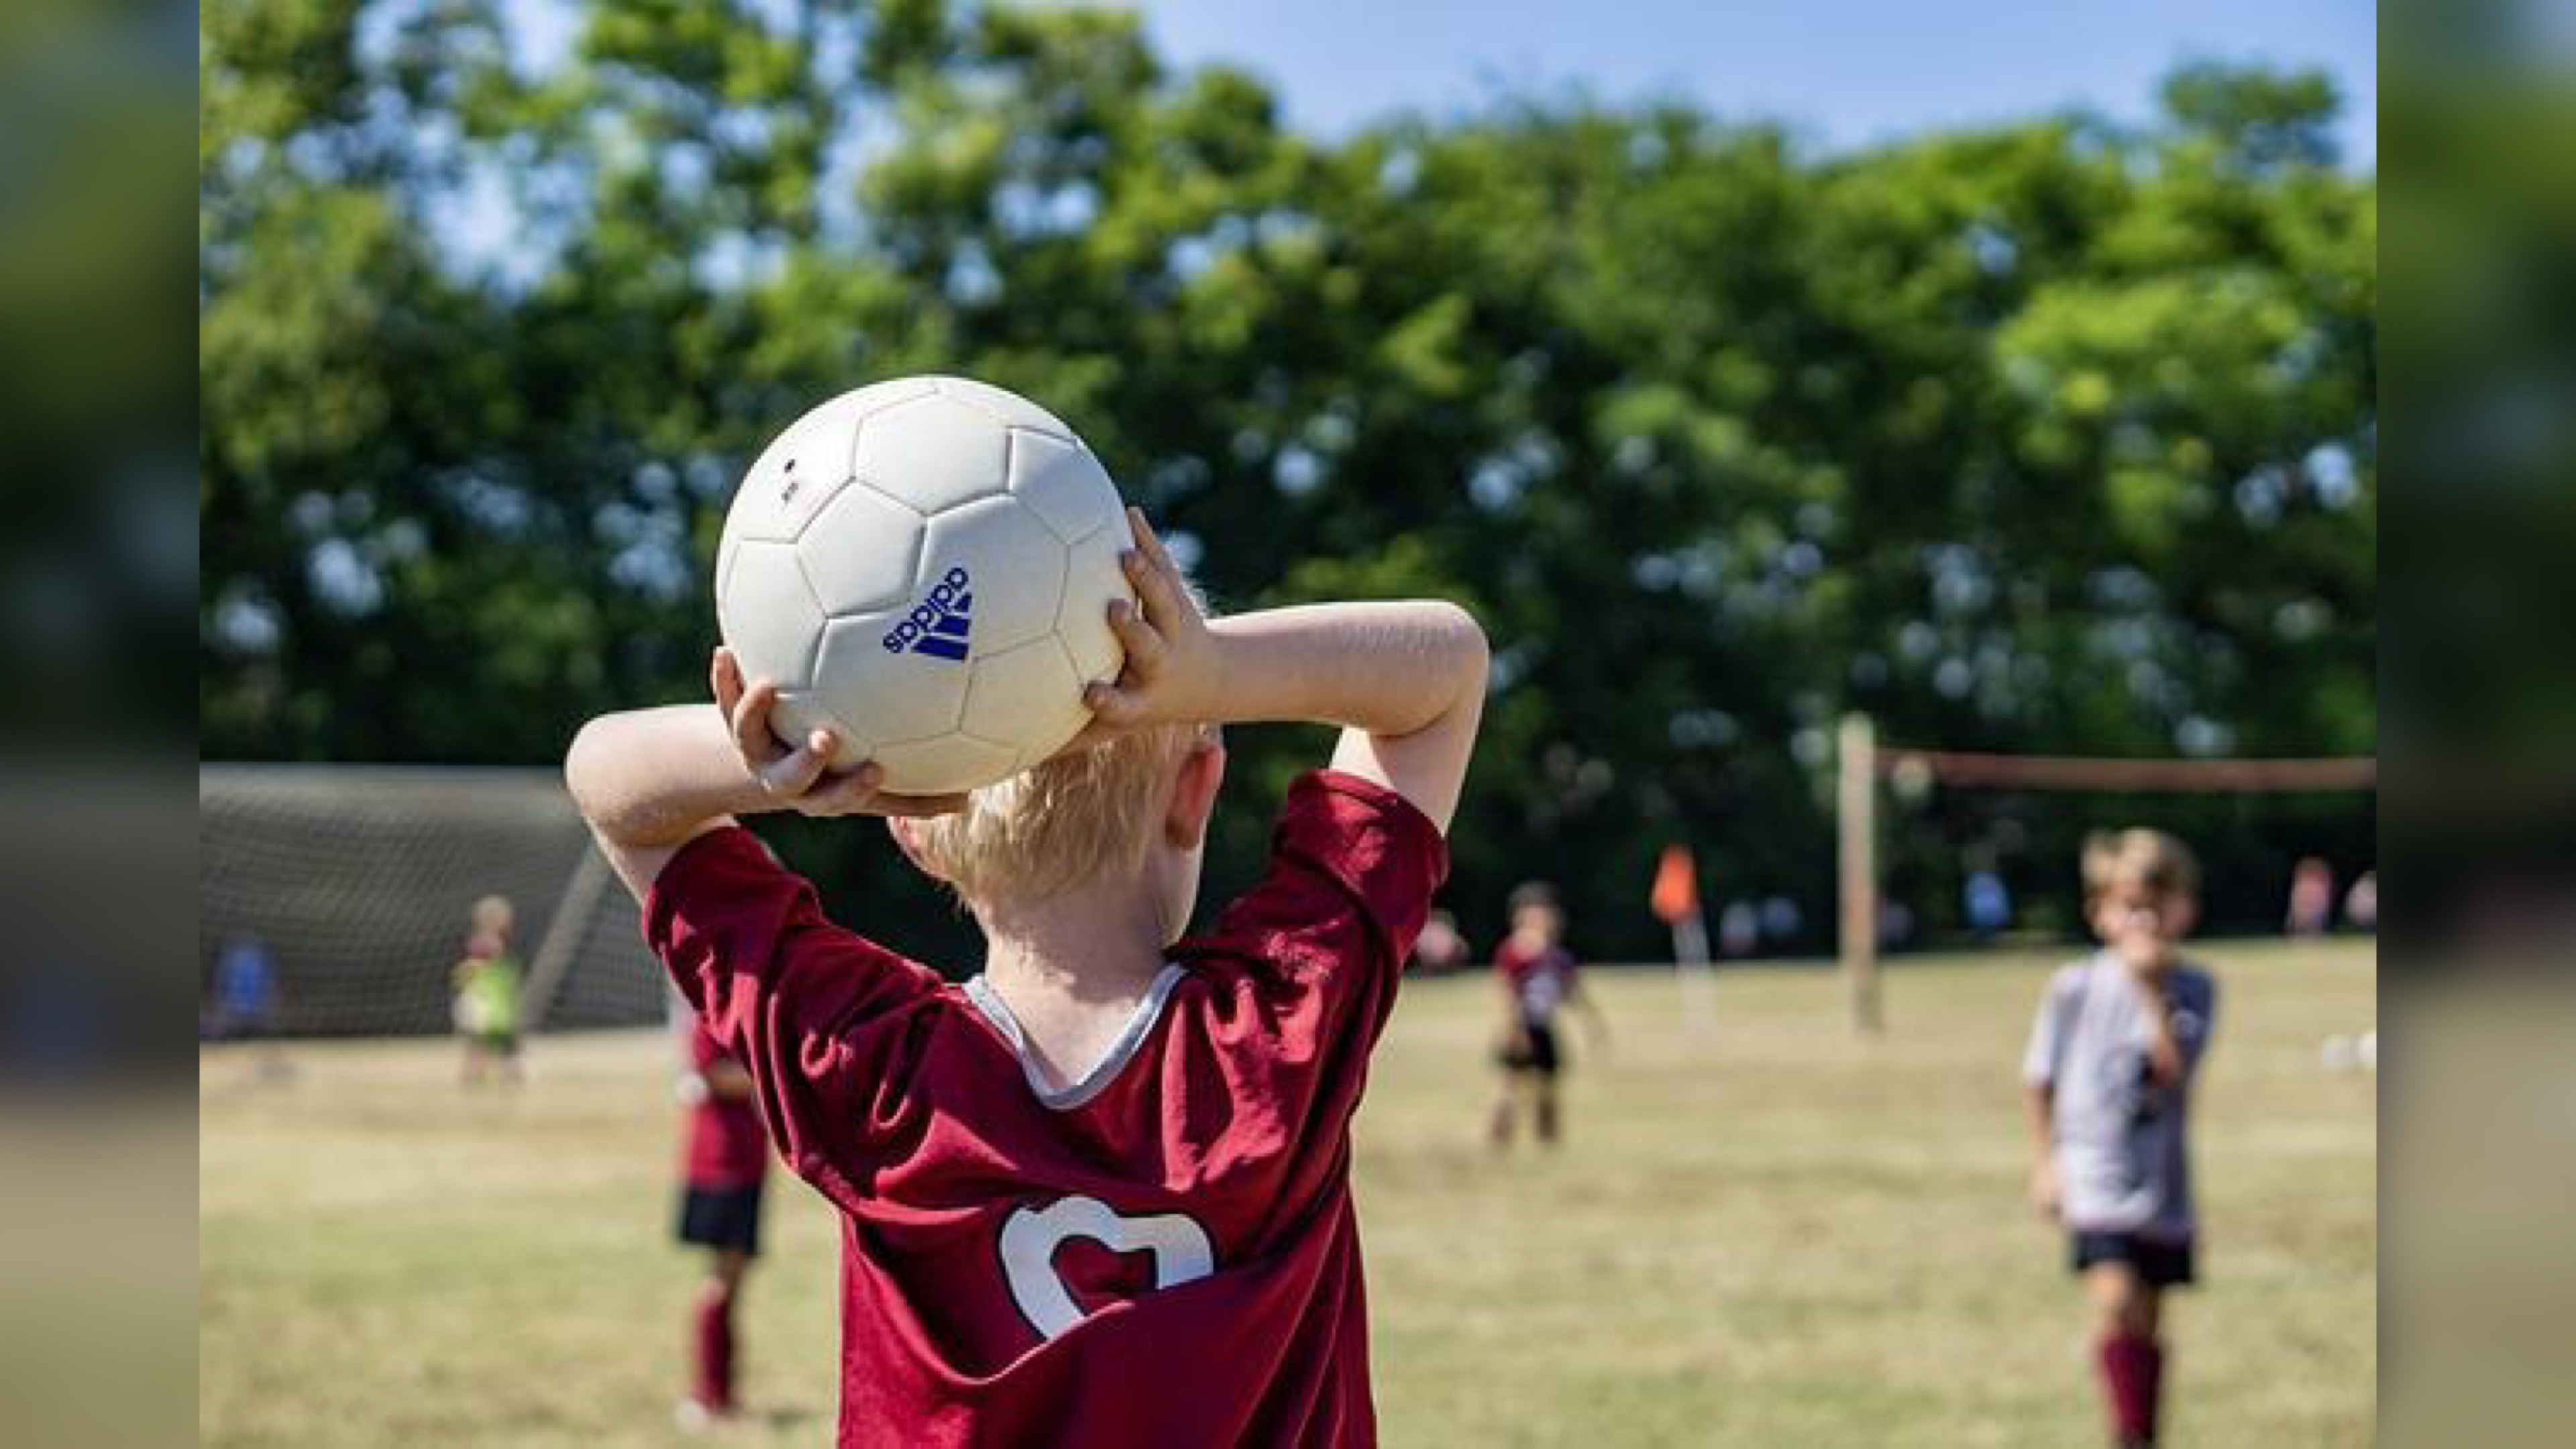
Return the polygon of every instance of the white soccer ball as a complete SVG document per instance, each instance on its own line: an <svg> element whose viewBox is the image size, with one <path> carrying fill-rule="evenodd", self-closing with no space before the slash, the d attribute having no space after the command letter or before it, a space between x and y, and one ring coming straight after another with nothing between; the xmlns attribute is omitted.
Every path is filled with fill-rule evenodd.
<svg viewBox="0 0 2576 1449"><path fill-rule="evenodd" d="M925 376L881 382L834 397L790 424L751 465L726 518L715 571L718 622L747 679L775 679L781 692L772 726L790 741L822 726L841 737L835 769L876 760L890 792L939 793L983 787L1038 763L1065 745L1090 718L1081 698L1086 681L1114 679L1124 657L1105 616L1111 599L1132 596L1117 560L1130 541L1120 497L1102 465L1063 421L1013 393L964 378Z"/></svg>

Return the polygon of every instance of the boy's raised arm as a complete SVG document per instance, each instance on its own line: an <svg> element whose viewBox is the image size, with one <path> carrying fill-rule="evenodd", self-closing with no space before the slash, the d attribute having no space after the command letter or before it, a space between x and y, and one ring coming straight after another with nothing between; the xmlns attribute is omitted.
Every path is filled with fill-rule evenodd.
<svg viewBox="0 0 2576 1449"><path fill-rule="evenodd" d="M1382 783L1405 797L1445 833L1456 809L1479 724L1489 663L1484 632L1464 610L1443 600L1312 605L1257 613L1213 624L1225 670L1222 722L1272 720L1319 721L1345 726L1331 758L1332 767Z"/></svg>
<svg viewBox="0 0 2576 1449"><path fill-rule="evenodd" d="M1464 609L1444 601L1338 603L1282 608L1209 622L1201 615L1176 567L1142 518L1130 510L1137 547L1125 560L1142 612L1115 601L1111 620L1127 655L1117 683L1091 685L1085 699L1096 715L1093 736L1169 722L1323 722L1345 727L1331 765L1395 789L1445 832L1456 807L1481 714L1489 651L1482 629Z"/></svg>

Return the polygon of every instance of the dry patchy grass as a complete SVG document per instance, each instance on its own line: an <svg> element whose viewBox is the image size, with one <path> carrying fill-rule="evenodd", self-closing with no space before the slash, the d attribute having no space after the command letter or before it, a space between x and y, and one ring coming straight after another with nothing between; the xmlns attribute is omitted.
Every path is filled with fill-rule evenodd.
<svg viewBox="0 0 2576 1449"><path fill-rule="evenodd" d="M2099 1439L2079 1294L2059 1266L2060 1244L2026 1214L2014 1068L2048 960L1998 955L1902 962L1888 979L1889 1035L1861 1042L1844 1027L1838 984L1821 970L1746 970L1719 982L1713 1030L1688 1034L1672 981L1651 971L1596 974L1615 1051L1577 1061L1563 1148L1496 1156L1481 1145L1491 991L1479 978L1414 982L1381 1049L1359 1128L1358 1187L1370 1274L1377 1403L1390 1444L2071 1445ZM201 1070L200 1428L213 1445L632 1444L669 1440L694 1263L667 1239L676 1116L656 1033L540 1040L523 1092L460 1092L446 1043L318 1044L291 1049L292 1077L262 1083L239 1052L209 1052ZM2209 946L2226 994L2198 1123L2207 1284L2175 1309L2173 1444L2367 1445L2375 1430L2376 1106L2372 1079L2321 1070L2319 1041L2375 1021L2375 955L2366 944ZM748 1390L760 1414L728 1443L825 1443L833 1420L836 1237L821 1201L782 1181L747 1308Z"/></svg>

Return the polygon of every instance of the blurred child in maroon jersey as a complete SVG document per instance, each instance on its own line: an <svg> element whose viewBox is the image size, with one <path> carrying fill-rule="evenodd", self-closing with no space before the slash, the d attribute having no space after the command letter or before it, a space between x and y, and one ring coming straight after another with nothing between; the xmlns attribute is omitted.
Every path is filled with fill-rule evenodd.
<svg viewBox="0 0 2576 1449"><path fill-rule="evenodd" d="M1491 1120L1490 1139L1497 1148L1509 1145L1524 1097L1538 1141L1553 1145L1561 1134L1557 1085L1565 1060L1555 1022L1561 1009L1571 1006L1584 1012L1596 1048L1606 1045L1607 1023L1582 988L1575 959L1563 944L1565 917L1552 886L1531 881L1515 889L1510 900L1510 932L1497 949L1494 968L1503 1003L1503 1027L1496 1059L1503 1072L1502 1093Z"/></svg>
<svg viewBox="0 0 2576 1449"><path fill-rule="evenodd" d="M710 1034L696 1014L684 1009L676 1024L684 1037L684 1066L677 1093L687 1113L683 1134L682 1187L676 1235L682 1243L709 1249L708 1277L691 1311L692 1389L681 1405L681 1422L692 1425L735 1413L739 1350L734 1315L747 1267L758 1252L762 1195L769 1153L747 1069Z"/></svg>

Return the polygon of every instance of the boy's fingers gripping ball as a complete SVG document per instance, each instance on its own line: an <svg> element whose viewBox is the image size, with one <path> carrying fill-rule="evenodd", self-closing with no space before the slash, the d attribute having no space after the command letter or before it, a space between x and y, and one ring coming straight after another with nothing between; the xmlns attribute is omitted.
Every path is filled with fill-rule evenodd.
<svg viewBox="0 0 2576 1449"><path fill-rule="evenodd" d="M882 769L871 762L845 774L821 776L800 806L807 814L834 816L869 812L869 806L878 795L882 782Z"/></svg>
<svg viewBox="0 0 2576 1449"><path fill-rule="evenodd" d="M1122 559L1122 565L1141 602L1147 621L1159 624L1168 622L1184 605L1183 584L1180 572L1165 546L1143 518L1140 510L1129 510L1129 525L1136 548Z"/></svg>
<svg viewBox="0 0 2576 1449"><path fill-rule="evenodd" d="M1177 580L1179 576L1179 569L1140 508L1129 507L1126 511L1126 520L1132 539L1155 568Z"/></svg>
<svg viewBox="0 0 2576 1449"><path fill-rule="evenodd" d="M1095 718L1097 725L1113 728L1131 723L1139 712L1140 705L1134 696L1114 685L1096 682L1086 688L1085 702Z"/></svg>
<svg viewBox="0 0 2576 1449"><path fill-rule="evenodd" d="M888 792L930 801L997 781L1053 755L1088 724L1083 684L1117 677L1125 654L1105 612L1109 600L1135 596L1118 557L1132 542L1122 503L1105 469L1062 419L1002 389L955 377L916 377L876 384L832 399L791 424L753 463L729 511L717 562L716 598L723 638L746 675L776 680L775 729L790 741L823 727L836 739L830 767L844 772L869 759L883 765Z"/></svg>
<svg viewBox="0 0 2576 1449"><path fill-rule="evenodd" d="M793 798L805 796L820 781L835 750L836 742L828 731L814 730L793 751L788 751L755 771L763 788L774 797Z"/></svg>
<svg viewBox="0 0 2576 1449"><path fill-rule="evenodd" d="M1133 604L1121 598L1109 604L1111 626L1125 653L1125 674L1140 680L1151 680L1160 670L1166 651L1163 639L1150 622L1141 617Z"/></svg>
<svg viewBox="0 0 2576 1449"><path fill-rule="evenodd" d="M778 696L777 686L765 679L754 683L738 697L728 715L728 723L738 750L747 765L759 770L778 761L790 748L773 730L770 718Z"/></svg>
<svg viewBox="0 0 2576 1449"><path fill-rule="evenodd" d="M709 677L710 690L722 715L730 722L743 689L739 669L729 649L719 646L711 654Z"/></svg>

